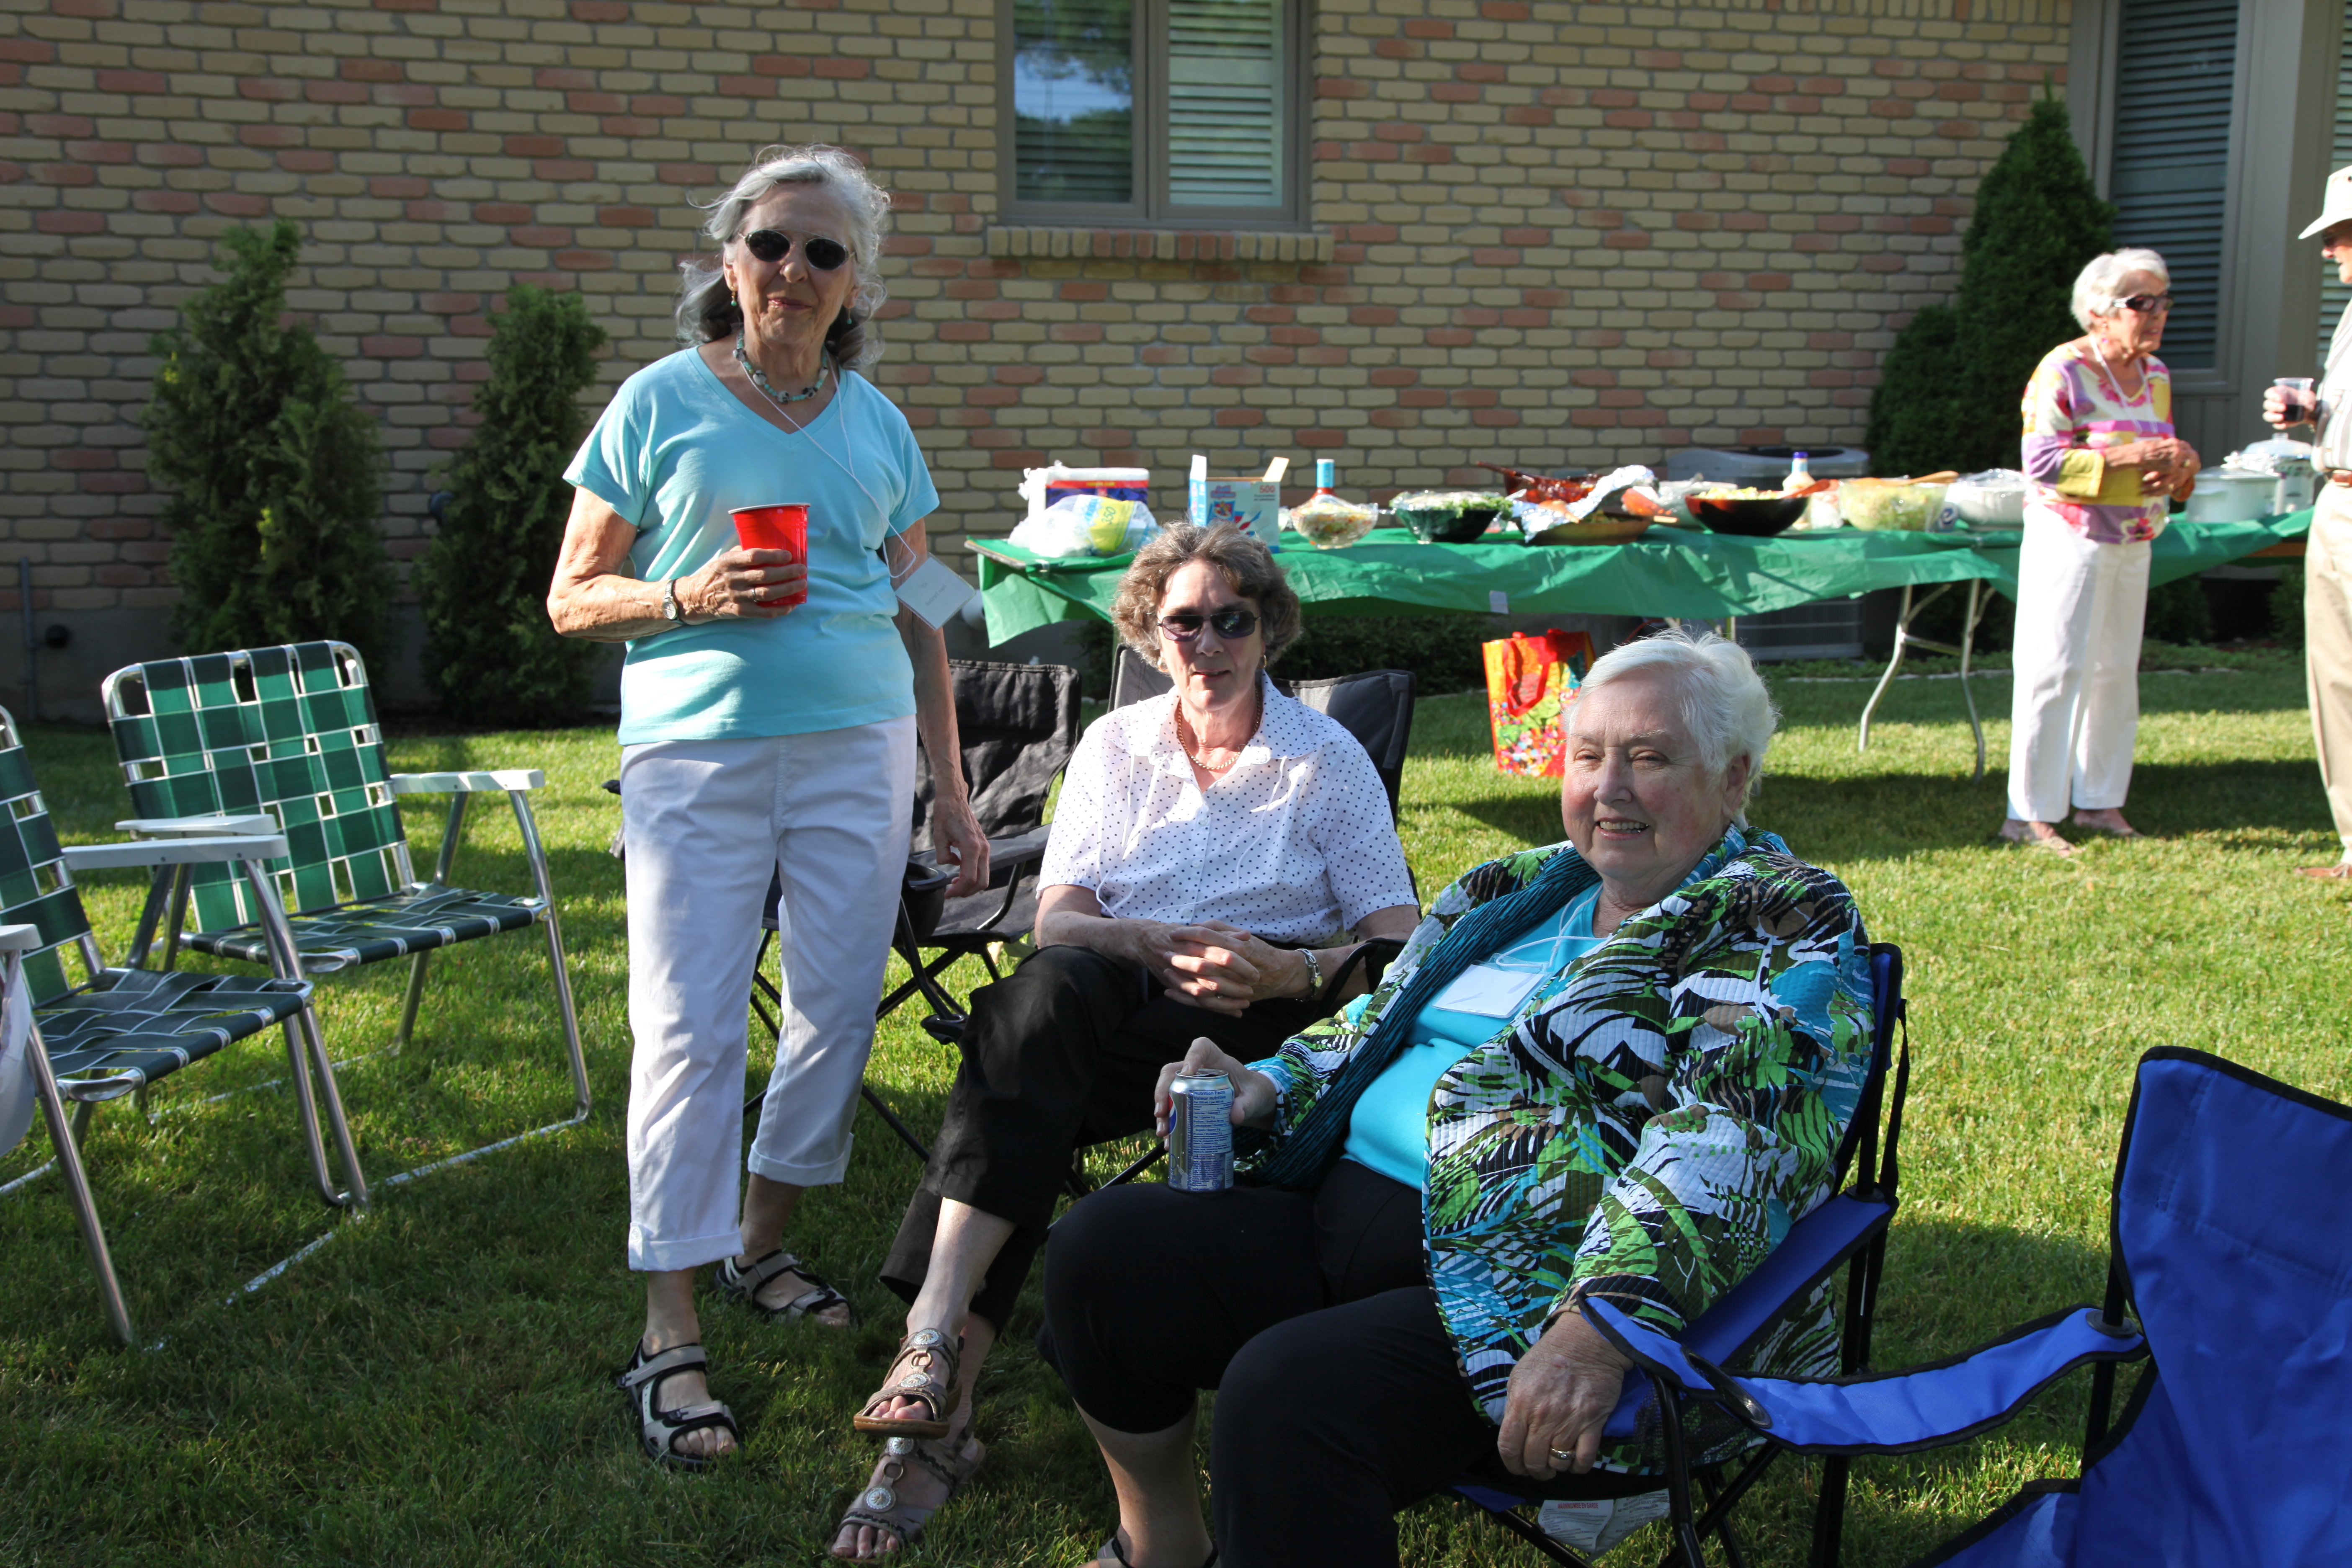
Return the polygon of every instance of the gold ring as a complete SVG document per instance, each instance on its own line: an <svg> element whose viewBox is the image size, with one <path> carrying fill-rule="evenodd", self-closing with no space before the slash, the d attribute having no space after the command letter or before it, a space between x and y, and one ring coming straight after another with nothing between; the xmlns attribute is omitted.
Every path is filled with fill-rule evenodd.
<svg viewBox="0 0 2352 1568"><path fill-rule="evenodd" d="M1573 1464L1576 1456L1571 1452L1552 1447L1549 1451L1552 1459L1560 1464Z"/></svg>

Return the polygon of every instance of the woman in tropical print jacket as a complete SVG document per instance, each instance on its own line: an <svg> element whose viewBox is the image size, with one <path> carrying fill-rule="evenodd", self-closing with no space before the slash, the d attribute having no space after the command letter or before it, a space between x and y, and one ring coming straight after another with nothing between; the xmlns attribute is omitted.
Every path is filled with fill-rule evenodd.
<svg viewBox="0 0 2352 1568"><path fill-rule="evenodd" d="M1870 999L1867 940L1848 890L1742 815L1775 721L1761 682L1738 647L1705 634L1631 643L1597 663L1571 711L1561 806L1570 841L1480 865L1441 894L1374 994L1250 1065L1198 1042L1183 1065L1228 1072L1252 1184L1213 1194L1131 1186L1090 1197L1055 1229L1047 1257L1045 1349L1101 1443L1122 1500L1121 1523L1098 1560L1146 1568L1192 1568L1221 1549L1223 1567L1395 1562L1394 1511L1486 1457L1529 1476L1592 1468L1600 1496L1654 1490L1656 1456L1600 1442L1627 1363L1571 1308L1591 1294L1671 1331L1708 1309L1830 1192L1837 1147L1867 1076ZM1834 1370L1827 1292L1752 1357L1783 1373ZM1216 1548L1202 1530L1191 1443L1195 1389L1221 1389L1211 1454Z"/></svg>

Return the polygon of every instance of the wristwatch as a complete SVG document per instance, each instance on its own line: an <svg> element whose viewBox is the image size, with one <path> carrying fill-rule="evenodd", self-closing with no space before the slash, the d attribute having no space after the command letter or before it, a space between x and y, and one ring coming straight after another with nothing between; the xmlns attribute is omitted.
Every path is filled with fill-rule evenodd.
<svg viewBox="0 0 2352 1568"><path fill-rule="evenodd" d="M1318 996L1323 987L1323 981L1317 954L1313 950L1302 948L1297 951L1304 963L1308 982L1307 996Z"/></svg>
<svg viewBox="0 0 2352 1568"><path fill-rule="evenodd" d="M676 595L675 589L677 579L665 580L662 590L661 611L663 618L676 625L684 625L684 612Z"/></svg>

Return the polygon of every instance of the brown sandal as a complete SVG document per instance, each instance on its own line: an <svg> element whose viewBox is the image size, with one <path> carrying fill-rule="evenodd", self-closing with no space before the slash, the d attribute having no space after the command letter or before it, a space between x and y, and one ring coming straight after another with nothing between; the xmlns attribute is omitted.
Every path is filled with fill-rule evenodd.
<svg viewBox="0 0 2352 1568"><path fill-rule="evenodd" d="M961 1341L951 1342L941 1331L926 1328L905 1337L883 1384L853 1419L854 1430L932 1439L946 1436L958 1400L958 1366ZM877 1415L877 1409L898 1398L918 1403L929 1413L928 1418Z"/></svg>

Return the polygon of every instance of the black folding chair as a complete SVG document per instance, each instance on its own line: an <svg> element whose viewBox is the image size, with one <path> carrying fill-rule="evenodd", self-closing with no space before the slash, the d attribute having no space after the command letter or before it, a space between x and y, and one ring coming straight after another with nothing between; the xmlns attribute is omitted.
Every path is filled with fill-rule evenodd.
<svg viewBox="0 0 2352 1568"><path fill-rule="evenodd" d="M1399 813L1402 768L1410 745L1417 679L1412 672L1396 669L1377 669L1335 678L1292 681L1273 678L1277 689L1339 722L1363 745L1386 789L1393 823ZM1172 690L1172 679L1123 645L1115 658L1111 705L1114 710ZM1156 1145L1104 1183L1105 1186L1127 1184L1146 1172L1165 1154L1164 1145ZM1350 960L1350 967L1330 980L1333 986L1344 984L1356 961ZM1398 946L1391 943L1390 957Z"/></svg>
<svg viewBox="0 0 2352 1568"><path fill-rule="evenodd" d="M1339 722L1364 746L1387 792L1393 821L1399 810L1402 769L1409 747L1418 679L1412 671L1377 668L1340 677L1294 681L1274 677L1276 689ZM1110 707L1116 709L1172 690L1172 679L1123 646L1116 657Z"/></svg>
<svg viewBox="0 0 2352 1568"><path fill-rule="evenodd" d="M953 871L938 867L929 828L935 787L928 756L919 752L913 832L893 944L911 973L878 1003L877 1023L919 991L933 1010L923 1024L943 1044L958 1039L965 1019L962 1006L938 977L964 955L978 956L993 980L1003 978L991 950L996 943L1025 935L1035 921L1035 874L1048 836L1042 820L1047 798L1078 740L1081 697L1078 672L1070 667L952 660L950 665L964 773L975 814L990 842L991 877L987 889L950 900L943 896ZM763 966L776 931L780 885L772 883L749 1005L772 1034L779 1030L780 993ZM861 1090L866 1100L919 1158L928 1161L928 1148L867 1084ZM765 1089L747 1100L745 1115L755 1113Z"/></svg>

